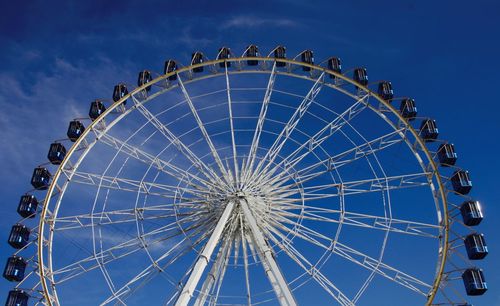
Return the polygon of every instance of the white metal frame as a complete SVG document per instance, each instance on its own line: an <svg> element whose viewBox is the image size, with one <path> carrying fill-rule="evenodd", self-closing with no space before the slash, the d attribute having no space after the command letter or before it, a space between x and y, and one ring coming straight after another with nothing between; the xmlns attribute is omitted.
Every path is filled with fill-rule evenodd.
<svg viewBox="0 0 500 306"><path fill-rule="evenodd" d="M110 222L127 222L141 217L141 210L116 211L70 217L65 219L57 217L60 204L69 182L80 182L104 188L113 188L155 195L155 190L167 190L179 196L187 193L202 196L205 191L196 189L202 183L219 190L228 188L235 194L250 181L250 190L256 183L273 186L276 199L300 193L303 202L360 192L387 191L394 188L428 185L435 194L436 208L441 223L435 225L362 214L355 215L344 211L337 211L341 223L424 236L434 236L427 231L438 230L441 247L434 284L427 284L381 262L382 257L375 259L337 242L330 246L318 241L323 237L305 227L300 235L296 228L289 233L294 237L305 239L353 262L357 262L373 271L425 295L428 303L432 302L441 282L448 245L448 215L445 192L437 167L425 145L411 125L389 104L372 93L367 88L361 87L366 94L359 96L324 80L325 74L332 74L352 85L351 80L332 71L312 65L306 65L319 73L313 86L266 155L254 169L255 157L264 120L259 120L250 149L246 165L242 165L240 175L238 162L234 159L234 175L229 172L204 126L185 85L214 75L205 76L187 81L182 80L182 73L193 68L187 67L178 70L178 84L194 116L222 176L207 165L166 126L143 105L176 86L163 89L144 99L136 97L147 85L138 88L106 110L102 116L92 123L71 149L54 176L46 198L39 227L38 254L41 281L47 305L59 305L54 277L57 273L52 268L52 240L58 222L67 226L93 226L95 220ZM235 202L230 200L211 235L205 234L198 238L198 244L208 239L188 281L177 299L177 305L186 305L194 291L230 217L240 222L240 231L244 225L249 228L250 239L255 247L281 305L296 305L295 301L288 283L283 276L264 237L271 239L277 235L273 226L258 223L254 215L261 212L249 209L249 204L254 203L257 208L266 205L248 197L241 197L236 204L239 210L234 210ZM309 173L326 164L329 171L362 157L373 155L378 151L400 142L407 142L425 172L413 174L324 185L313 188L295 188L318 173ZM300 180L291 185L283 184L290 178L285 174L292 171L297 164L331 135L339 130L364 109L372 109L393 128L394 132L385 135L340 154L321 161L307 169L302 169ZM183 182L192 187L172 186L81 172L76 169L99 140L139 160L145 161L162 171L180 177ZM188 158L201 175L184 171L175 165L152 155L107 134L111 127L137 109L180 153ZM274 163L281 149L293 131L322 86L333 88L353 98L356 102L286 158ZM358 299L349 300L313 266L312 276L341 304L350 305ZM229 77L230 73L270 73L265 69L261 71L229 71L226 66L222 73L226 79L232 138L232 151L236 152L235 135L231 110L231 93ZM303 78L297 74L278 72L273 64L260 116L265 117L276 76L282 74ZM282 240L275 240L276 245L282 245L288 255L305 267L307 263L293 248L289 236L281 236ZM94 129L114 112L127 99L131 99L135 105L108 122L104 128ZM317 207L307 205L309 211L299 217L320 220ZM285 214L270 222L286 232L291 230L287 227L280 226L278 221L285 222L289 215ZM146 85L163 84L171 74L159 77ZM116 301L123 303L118 289L107 302ZM95 251L99 256L98 266L103 270L104 254ZM201 220L201 215L188 216L185 222ZM266 63L275 63L271 58L250 58ZM225 61L217 60L194 66L215 65ZM339 193L318 193L329 188L335 188ZM143 243L136 240L125 244L124 248ZM238 64L248 59L240 58L227 60ZM285 60L288 65L305 65L291 60ZM302 205L286 200L279 205ZM97 136L95 140L85 140L93 133ZM217 256L216 263L222 262L224 257ZM51 206L52 198L57 198L56 204ZM201 206L201 202L184 204ZM376 103L367 102L368 98L375 99ZM138 276L137 280L145 276L148 272ZM428 289L423 292L417 285ZM125 250L124 255L135 250ZM399 121L394 123L390 116ZM67 275L68 279L77 276ZM157 207L160 212L164 207ZM214 218L217 214L208 216Z"/></svg>

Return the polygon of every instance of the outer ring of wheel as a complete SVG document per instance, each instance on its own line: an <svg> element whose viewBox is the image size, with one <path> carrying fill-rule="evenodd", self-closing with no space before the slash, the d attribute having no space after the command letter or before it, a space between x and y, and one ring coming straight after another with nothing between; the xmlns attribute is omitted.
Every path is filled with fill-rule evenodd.
<svg viewBox="0 0 500 306"><path fill-rule="evenodd" d="M166 74L162 75L143 85L132 90L120 100L115 102L108 108L95 120L88 126L68 151L64 159L58 168L52 179L51 183L47 191L40 217L38 229L38 271L46 303L51 306L53 305L46 280L47 275L44 269L44 264L43 247L46 242L44 240L45 219L48 211L48 206L60 175L62 171L69 161L71 156L79 146L88 133L108 115L124 102L132 96L150 86L165 80L174 75L190 71L194 68L200 67L213 66L226 62L240 62L250 60L275 63L276 59L271 57L235 57L233 58L207 61L203 63L194 65L186 66ZM424 153L432 169L433 174L438 184L440 197L444 215L441 221L444 232L444 237L441 241L439 253L440 260L435 278L430 292L427 299L426 306L431 305L436 295L439 288L446 263L449 244L449 216L446 189L439 173L438 167L433 158L431 153L427 148L424 141L408 121L388 102L366 87L343 75L323 67L289 59L279 59L279 61L292 65L307 67L317 71L332 75L363 90L372 97L376 99L396 116L400 121L404 123L408 131L414 136L419 147ZM301 76L290 73L288 75L301 78ZM325 85L332 87L331 84L325 83ZM56 299L56 305L60 305ZM49 240L50 249L52 244Z"/></svg>

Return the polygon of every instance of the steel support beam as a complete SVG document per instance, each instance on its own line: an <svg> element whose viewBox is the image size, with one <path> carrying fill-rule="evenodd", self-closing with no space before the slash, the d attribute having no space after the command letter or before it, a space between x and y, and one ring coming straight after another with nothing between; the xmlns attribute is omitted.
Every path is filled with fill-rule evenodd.
<svg viewBox="0 0 500 306"><path fill-rule="evenodd" d="M202 252L199 256L192 270L188 280L184 286L175 304L177 306L184 306L188 304L193 294L204 271L210 260L212 254L220 239L227 222L233 211L235 205L234 201L229 201L212 234L211 235Z"/></svg>
<svg viewBox="0 0 500 306"><path fill-rule="evenodd" d="M282 306L293 306L297 305L293 295L275 259L271 249L264 238L262 232L258 226L256 220L249 207L249 205L258 205L255 199L241 199L239 203L255 244L258 249L258 255L261 260L266 273L279 301Z"/></svg>

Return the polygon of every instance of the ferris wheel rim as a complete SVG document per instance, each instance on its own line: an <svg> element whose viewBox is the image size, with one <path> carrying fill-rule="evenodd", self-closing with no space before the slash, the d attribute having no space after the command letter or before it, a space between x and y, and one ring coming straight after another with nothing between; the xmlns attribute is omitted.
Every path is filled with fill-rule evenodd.
<svg viewBox="0 0 500 306"><path fill-rule="evenodd" d="M158 83L173 75L175 75L190 71L195 68L202 67L211 67L224 62L240 62L248 60L256 60L266 62L275 62L276 58L264 57L240 57L228 59L207 61L201 64L186 66L167 74L161 75L150 82L133 90L118 101L112 104L99 118L92 122L77 141L73 144L65 158L58 168L49 187L42 212L38 228L39 233L38 238L39 273L44 293L47 298L48 305L52 304L46 280L43 249L44 245L44 231L49 203L55 188L55 185L64 167L76 149L89 133L105 118L112 112L122 105L124 101L143 91L147 87ZM406 128L415 138L433 171L433 175L436 179L438 183L441 204L444 215L442 219L443 224L444 236L442 246L440 253L439 269L434 280L433 287L429 295L427 305L431 304L439 288L447 257L449 234L448 207L447 198L445 194L446 188L440 177L438 168L432 157L431 153L417 132L409 122L388 102L380 97L366 86L357 83L351 79L339 73L317 65L313 65L294 60L284 59L280 59L279 62L285 62L290 65L305 66L315 70L330 74L352 85L359 87L371 97L376 99L396 116L400 121L404 123ZM269 73L269 71L259 71L245 70L236 72L231 71L230 74L237 73ZM126 116L133 108L128 109L114 121L118 122ZM296 75L288 73L284 75L302 78L312 81L311 79L300 75ZM201 77L189 81L202 81L205 77ZM215 76L215 74L206 77L210 78ZM164 91L171 90L175 85ZM159 95L163 94L164 90L157 94Z"/></svg>

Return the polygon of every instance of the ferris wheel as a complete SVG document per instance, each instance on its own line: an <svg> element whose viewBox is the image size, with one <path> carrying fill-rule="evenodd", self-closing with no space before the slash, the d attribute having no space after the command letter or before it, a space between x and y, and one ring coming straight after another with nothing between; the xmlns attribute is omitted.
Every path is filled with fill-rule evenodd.
<svg viewBox="0 0 500 306"><path fill-rule="evenodd" d="M479 202L469 195L472 185L469 173L456 165L457 157L454 144L440 139L436 120L419 115L414 99L394 94L390 81L369 82L366 68L344 69L338 56L316 64L312 50L303 51L293 58L287 58L285 46L278 46L267 55L251 44L240 55L223 46L212 61L199 51L192 54L191 64L184 66L174 60L166 60L162 73L142 70L136 84L120 83L114 87L112 98L92 101L88 117L71 120L66 138L51 143L47 163L35 167L31 181L34 189L23 194L17 210L22 219L12 227L8 242L15 250L5 266L4 277L16 284L8 294L6 305L261 305L468 305L469 296L482 295L487 289L484 273L474 263L489 254L483 235L475 230L483 218Z"/></svg>

